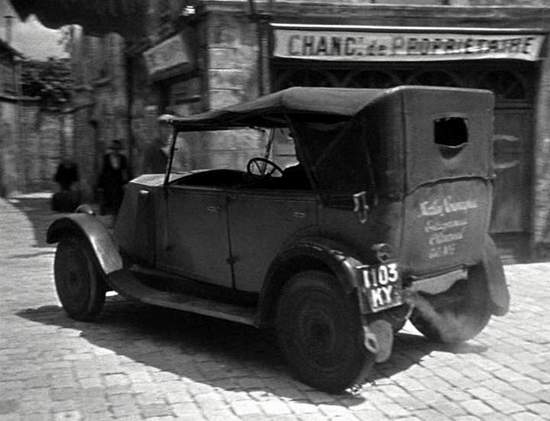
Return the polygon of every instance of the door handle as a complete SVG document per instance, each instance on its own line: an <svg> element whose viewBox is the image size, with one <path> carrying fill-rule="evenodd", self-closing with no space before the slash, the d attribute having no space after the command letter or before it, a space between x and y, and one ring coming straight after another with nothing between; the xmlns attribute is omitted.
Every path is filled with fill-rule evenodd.
<svg viewBox="0 0 550 421"><path fill-rule="evenodd" d="M354 213L358 216L359 222L362 224L366 223L368 218L368 214L370 209L367 203L366 191L362 191L353 195L354 209L353 208Z"/></svg>

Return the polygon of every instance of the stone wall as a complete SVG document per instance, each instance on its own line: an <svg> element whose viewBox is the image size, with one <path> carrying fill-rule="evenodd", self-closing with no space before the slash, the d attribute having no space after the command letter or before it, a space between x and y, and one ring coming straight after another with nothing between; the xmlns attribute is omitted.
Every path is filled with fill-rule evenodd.
<svg viewBox="0 0 550 421"><path fill-rule="evenodd" d="M183 30L180 34L194 48L195 68L194 72L189 74L182 73L173 80L156 82L149 80L144 66L139 57L132 60L132 109L131 116L132 136L135 141L135 166L136 174L140 174L143 153L155 140L159 135L156 117L163 112L169 112L181 116L185 116L213 109L217 109L256 98L259 94L258 54L259 48L255 23L241 13L233 13L229 14L212 12L197 21L192 29ZM188 170L213 167L227 167L244 169L249 158L254 156L263 155L263 135L253 130L245 130L238 137L228 132L190 133L180 133L177 142L177 149L174 164L175 170ZM168 104L162 104L160 89L165 89L164 95L168 97ZM178 99L178 94L174 91L184 93L187 99ZM162 109L163 105L168 105L168 109Z"/></svg>
<svg viewBox="0 0 550 421"><path fill-rule="evenodd" d="M71 52L72 71L76 85L73 94L74 135L73 140L74 158L80 168L81 186L85 201L94 200L97 181L101 167L102 157L112 140L119 139L123 143L125 155L132 155L129 132L127 86L124 50L124 41L118 34L109 34L103 37L86 36L81 33L76 33Z"/></svg>
<svg viewBox="0 0 550 421"><path fill-rule="evenodd" d="M206 53L208 61L206 94L209 109L217 109L257 98L260 93L259 51L260 49L256 23L250 20L248 16L241 14L226 14L213 12L209 14L206 21L207 45ZM255 156L263 156L265 140L261 133L253 130L245 130L238 134L222 132L204 134L200 140L202 148L191 148L194 153L194 165L198 167L224 167L244 169L248 160Z"/></svg>
<svg viewBox="0 0 550 421"><path fill-rule="evenodd" d="M17 120L18 122L18 107L15 101L0 99L0 196L5 196L21 190L22 184L18 176L17 166L18 158L18 145L17 141L18 133Z"/></svg>
<svg viewBox="0 0 550 421"><path fill-rule="evenodd" d="M541 64L540 80L537 88L538 94L536 106L536 118L534 156L534 202L532 214L533 216L533 236L534 248L538 258L542 258L546 259L550 258L550 122L547 115L550 111L550 45L547 41L546 46L546 50L543 54L544 58Z"/></svg>
<svg viewBox="0 0 550 421"><path fill-rule="evenodd" d="M18 173L23 185L23 191L27 192L49 190L55 190L57 186L53 180L57 166L63 158L72 156L72 115L55 110L42 110L34 101L27 101L22 104L21 113L21 135L19 141L19 152L24 159L20 163Z"/></svg>
<svg viewBox="0 0 550 421"><path fill-rule="evenodd" d="M53 179L57 166L63 156L71 156L72 150L72 115L55 110L46 110L40 109L38 102L28 98L23 98L16 101L0 102L1 125L0 130L0 194L4 196L37 191L55 190L56 186Z"/></svg>

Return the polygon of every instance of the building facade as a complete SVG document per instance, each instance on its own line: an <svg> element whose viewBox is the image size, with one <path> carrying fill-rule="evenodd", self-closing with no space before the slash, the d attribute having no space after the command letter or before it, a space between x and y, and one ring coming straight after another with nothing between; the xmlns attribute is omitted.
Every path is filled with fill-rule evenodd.
<svg viewBox="0 0 550 421"><path fill-rule="evenodd" d="M119 86L109 81L109 94L103 95L94 87L88 92L98 124L117 126L116 135L125 138L135 171L139 172L142 153L157 135L155 117L164 111L184 115L233 104L290 86L327 86L385 88L402 84L417 84L491 89L496 97L494 146L496 167L495 198L491 229L505 257L517 260L550 257L550 123L547 117L550 112L550 64L548 36L550 29L550 6L545 1L467 0L368 1L352 0L313 1L143 0L131 3L142 11L131 16L140 26L131 31L124 11L130 7L125 0L111 0L104 20L112 25L99 29L91 11L88 19L94 22L89 31L99 33L112 31L120 33L120 82ZM180 149L185 167L190 169L214 165L239 166L262 149L262 138L251 133L239 138L216 137L206 133L203 138L181 138ZM55 23L80 23L87 30L86 19L79 15L80 22L67 9ZM114 112L96 104L113 103ZM76 62L84 65L85 57L74 56ZM96 38L99 44L115 34ZM35 1L34 11L40 16L40 8ZM56 1L47 0L42 8Z"/></svg>
<svg viewBox="0 0 550 421"><path fill-rule="evenodd" d="M50 190L54 188L53 176L59 163L63 156L72 156L73 150L72 114L63 112L60 108L44 106L39 97L27 96L22 92L21 81L22 68L27 64L23 55L14 49L4 41L0 40L0 197L12 196L21 193L44 190Z"/></svg>
<svg viewBox="0 0 550 421"><path fill-rule="evenodd" d="M80 187L89 200L94 198L99 174L103 160L103 156L113 140L120 140L127 150L129 126L127 80L123 38L116 33L109 33L100 37L84 35L80 27L71 27L70 45L71 63L74 85L70 112L73 122L73 159L78 163L81 178Z"/></svg>
<svg viewBox="0 0 550 421"><path fill-rule="evenodd" d="M4 41L0 40L0 196L4 196L20 188L20 181L17 176L17 165L19 157L17 151L17 139L19 131L19 114L20 110L19 103L19 59L22 55L15 50Z"/></svg>

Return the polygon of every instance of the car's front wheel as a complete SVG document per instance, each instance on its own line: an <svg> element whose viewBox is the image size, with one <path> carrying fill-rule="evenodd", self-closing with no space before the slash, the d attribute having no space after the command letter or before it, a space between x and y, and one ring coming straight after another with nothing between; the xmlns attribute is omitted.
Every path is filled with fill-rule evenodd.
<svg viewBox="0 0 550 421"><path fill-rule="evenodd" d="M294 275L287 283L283 289L277 309L276 325L278 341L282 351L292 370L302 382L331 393L338 393L353 385L374 365L374 356L365 349L361 320L357 304L352 297L344 293L332 275L318 271L305 271Z"/></svg>
<svg viewBox="0 0 550 421"><path fill-rule="evenodd" d="M54 263L54 269L56 290L60 301L64 309L71 318L82 321L92 321L98 316L104 304L106 291L104 279L100 269L87 242L79 237L70 236L62 239L58 244Z"/></svg>

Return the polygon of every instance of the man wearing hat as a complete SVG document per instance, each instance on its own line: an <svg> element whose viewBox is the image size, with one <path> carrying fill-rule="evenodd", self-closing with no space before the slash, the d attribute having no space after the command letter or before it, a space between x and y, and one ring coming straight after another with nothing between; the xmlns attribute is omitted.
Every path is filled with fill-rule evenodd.
<svg viewBox="0 0 550 421"><path fill-rule="evenodd" d="M126 157L121 152L123 143L119 140L113 140L107 152L103 158L103 164L101 173L99 177L98 187L101 194L100 199L101 213L111 213L116 214L122 201L124 190L123 186L129 181L130 177L127 161Z"/></svg>

